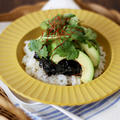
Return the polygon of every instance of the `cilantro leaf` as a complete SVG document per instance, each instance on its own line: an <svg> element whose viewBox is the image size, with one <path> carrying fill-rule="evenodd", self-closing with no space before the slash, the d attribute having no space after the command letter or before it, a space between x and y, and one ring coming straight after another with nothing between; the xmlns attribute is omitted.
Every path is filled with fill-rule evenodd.
<svg viewBox="0 0 120 120"><path fill-rule="evenodd" d="M56 53L60 55L62 57L66 57L67 60L73 60L77 58L79 54L79 51L76 49L75 48L72 42L73 41L66 40L61 46L56 49Z"/></svg>
<svg viewBox="0 0 120 120"><path fill-rule="evenodd" d="M31 40L28 46L31 51L33 51L37 52L38 50L42 48L42 42L39 40Z"/></svg>
<svg viewBox="0 0 120 120"><path fill-rule="evenodd" d="M83 28L77 25L69 25L66 30L67 33L70 34L70 35L72 39L73 40L77 40L81 42L84 42L86 40L84 39L85 37L83 33Z"/></svg>
<svg viewBox="0 0 120 120"><path fill-rule="evenodd" d="M84 42L85 41L84 37L85 38L83 34L81 32L77 31L75 31L71 36L73 40L77 40L81 42Z"/></svg>
<svg viewBox="0 0 120 120"><path fill-rule="evenodd" d="M72 17L69 22L69 24L74 25L78 25L79 23L79 19L75 16L76 17Z"/></svg>
<svg viewBox="0 0 120 120"><path fill-rule="evenodd" d="M88 40L96 40L97 36L96 34L92 29L83 27L84 28L85 36Z"/></svg>
<svg viewBox="0 0 120 120"><path fill-rule="evenodd" d="M40 28L43 30L47 30L49 26L48 20L45 21L44 21L40 24Z"/></svg>
<svg viewBox="0 0 120 120"><path fill-rule="evenodd" d="M99 50L99 46L96 40L97 36L95 32L91 29L80 25L80 22L76 15L72 14L65 14L63 15L59 14L49 20L43 21L40 26L43 30L46 30L43 35L44 36L40 36L37 40L31 40L29 44L29 49L36 52L40 58L42 57L46 58L48 56L53 56L54 54L58 54L62 57L64 57L69 60L73 60L77 58L79 54L79 50L83 50L82 49L80 46L81 43L85 43L88 44L89 47L93 46L97 49Z"/></svg>
<svg viewBox="0 0 120 120"><path fill-rule="evenodd" d="M28 45L29 49L32 51L36 52L39 57L42 58L42 57L46 58L48 55L48 51L46 46L43 46L44 42L40 41L42 40L40 39L36 40L31 40L29 44Z"/></svg>
<svg viewBox="0 0 120 120"><path fill-rule="evenodd" d="M43 47L43 48L38 51L37 50L37 54L40 58L44 57L45 59L48 55L48 51L46 46Z"/></svg>
<svg viewBox="0 0 120 120"><path fill-rule="evenodd" d="M93 46L100 52L99 47L99 45L97 41L96 42L97 35L92 29L88 28L85 28L84 26L84 30L86 39L86 43L88 43L90 47Z"/></svg>

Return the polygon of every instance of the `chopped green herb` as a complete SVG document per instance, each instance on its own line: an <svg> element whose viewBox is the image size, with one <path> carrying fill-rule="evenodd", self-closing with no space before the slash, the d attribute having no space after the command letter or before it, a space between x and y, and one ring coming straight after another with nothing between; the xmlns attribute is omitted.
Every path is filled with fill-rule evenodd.
<svg viewBox="0 0 120 120"><path fill-rule="evenodd" d="M48 20L45 21L44 21L40 24L40 28L43 30L47 30L49 26Z"/></svg>
<svg viewBox="0 0 120 120"><path fill-rule="evenodd" d="M48 56L50 57L55 54L59 54L62 57L64 57L69 60L73 60L77 58L79 54L78 49L81 50L83 50L82 49L80 45L81 43L85 43L88 44L89 47L93 46L97 49L99 50L99 46L96 40L97 36L95 32L91 29L80 25L80 22L76 15L72 14L68 14L60 15L61 14L57 15L50 20L46 20L41 23L41 26L40 24L41 29L46 30L43 34L43 36L41 36L36 40L31 40L29 44L29 48L31 51L35 51L40 58L42 57L46 58Z"/></svg>
<svg viewBox="0 0 120 120"><path fill-rule="evenodd" d="M42 42L39 40L31 40L29 44L29 48L31 51L35 51L35 52L41 49L42 47Z"/></svg>
<svg viewBox="0 0 120 120"><path fill-rule="evenodd" d="M66 14L63 15L64 18L68 18L75 17L75 15L70 13Z"/></svg>
<svg viewBox="0 0 120 120"><path fill-rule="evenodd" d="M97 36L95 32L94 33L92 29L83 27L85 33L85 37L89 40L96 40Z"/></svg>
<svg viewBox="0 0 120 120"><path fill-rule="evenodd" d="M76 17L72 17L69 22L70 25L78 25L79 23L79 19L75 16Z"/></svg>
<svg viewBox="0 0 120 120"><path fill-rule="evenodd" d="M35 51L40 58L42 57L46 58L48 55L47 47L42 45L45 43L40 40L42 39L37 39L39 40L31 40L29 44L29 48L31 51Z"/></svg>
<svg viewBox="0 0 120 120"><path fill-rule="evenodd" d="M61 46L56 49L56 53L60 55L62 57L66 57L66 59L71 60L73 60L78 57L79 53L78 51L73 44L72 41L71 41L68 40L64 42Z"/></svg>
<svg viewBox="0 0 120 120"><path fill-rule="evenodd" d="M48 55L48 51L46 46L42 46L44 47L38 51L37 50L37 54L40 58L44 57L45 59Z"/></svg>

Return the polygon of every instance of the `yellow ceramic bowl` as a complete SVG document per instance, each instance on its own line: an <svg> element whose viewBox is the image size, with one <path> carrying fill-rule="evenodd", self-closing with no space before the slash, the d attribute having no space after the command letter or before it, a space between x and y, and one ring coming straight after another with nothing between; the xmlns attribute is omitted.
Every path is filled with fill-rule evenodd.
<svg viewBox="0 0 120 120"><path fill-rule="evenodd" d="M37 101L44 103L51 104L62 105L60 106L67 105L78 105L85 104L97 101L102 99L112 94L118 90L119 90L120 86L120 27L116 24L108 19L102 16L98 15L94 13L83 10L78 10L64 9L62 10L57 10L41 11L30 14L23 17L22 17L11 24L0 36L0 72L1 78L8 86L10 88L15 92L22 96L32 100ZM51 18L59 13L60 14L68 13L72 13L77 15L83 24L92 28L98 33L98 40L101 46L103 46L104 50L106 53L106 60L105 71L101 76L94 80L86 84L71 86L65 86L53 85L45 83L41 81L37 80L30 76L25 72L24 67L21 63L23 55L24 55L23 49L25 40L30 39L37 38L41 33L41 31L39 27L41 22L47 18Z"/></svg>

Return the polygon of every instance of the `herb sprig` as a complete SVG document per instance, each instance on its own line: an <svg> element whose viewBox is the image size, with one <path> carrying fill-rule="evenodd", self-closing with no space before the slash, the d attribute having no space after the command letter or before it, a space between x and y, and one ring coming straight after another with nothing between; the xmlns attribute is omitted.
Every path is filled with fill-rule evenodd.
<svg viewBox="0 0 120 120"><path fill-rule="evenodd" d="M96 37L97 37L96 33L91 29L86 27L81 26L80 23L79 19L73 14L65 14L63 15L58 15L54 17L50 20L43 21L40 26L42 28L40 29L46 30L43 35L44 36L40 36L37 40L31 40L29 44L29 48L31 51L35 51L40 58L45 57L43 58L47 58L48 55L50 57L56 54L57 54L62 57L64 57L68 60L73 60L77 58L79 54L80 45L81 43L85 43L89 45L90 48L92 45L95 46L96 49L99 49L98 45L96 41Z"/></svg>

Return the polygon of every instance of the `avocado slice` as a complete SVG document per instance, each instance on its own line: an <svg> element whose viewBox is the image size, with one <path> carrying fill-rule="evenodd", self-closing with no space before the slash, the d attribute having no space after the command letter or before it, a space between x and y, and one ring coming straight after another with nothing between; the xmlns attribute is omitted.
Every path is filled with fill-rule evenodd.
<svg viewBox="0 0 120 120"><path fill-rule="evenodd" d="M98 50L93 46L88 47L90 46L89 45L84 43L81 43L81 48L85 51L92 61L95 68L96 67L99 65L100 59L100 55Z"/></svg>
<svg viewBox="0 0 120 120"><path fill-rule="evenodd" d="M92 80L94 75L94 68L92 62L88 56L84 53L80 51L79 54L78 59L77 57L76 61L79 62L82 67L82 72L81 81L85 83L86 83Z"/></svg>
<svg viewBox="0 0 120 120"><path fill-rule="evenodd" d="M77 59L75 59L82 67L82 74L81 78L80 78L82 82L86 83L92 80L94 75L94 69L93 64L88 56L84 53L80 51L79 50L79 55ZM57 54L53 56L52 61L56 63L56 64L60 61L66 58L62 57L61 57Z"/></svg>
<svg viewBox="0 0 120 120"><path fill-rule="evenodd" d="M65 59L65 57L61 57L57 54L55 54L52 58L51 56L51 60L55 63L58 64L58 62L64 59Z"/></svg>

